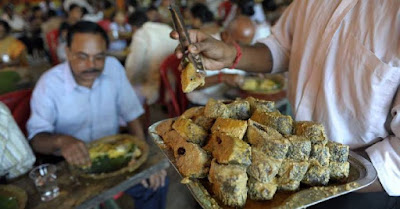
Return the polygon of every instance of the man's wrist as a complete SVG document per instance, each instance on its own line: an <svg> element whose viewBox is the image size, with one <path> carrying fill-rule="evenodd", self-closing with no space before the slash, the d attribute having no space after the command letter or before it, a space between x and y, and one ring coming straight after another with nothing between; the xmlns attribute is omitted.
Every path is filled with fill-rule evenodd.
<svg viewBox="0 0 400 209"><path fill-rule="evenodd" d="M237 52L237 51L236 47L232 44L228 44L229 49L228 52L229 55L226 63L225 64L225 68L230 68L234 63L236 58Z"/></svg>

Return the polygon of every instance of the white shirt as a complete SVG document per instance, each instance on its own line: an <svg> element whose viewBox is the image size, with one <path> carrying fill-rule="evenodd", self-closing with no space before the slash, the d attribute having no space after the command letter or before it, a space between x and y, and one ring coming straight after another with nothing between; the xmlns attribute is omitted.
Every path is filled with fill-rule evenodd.
<svg viewBox="0 0 400 209"><path fill-rule="evenodd" d="M273 61L273 72L279 72L289 68L288 96L294 111L295 120L311 120L323 123L331 140L350 145L351 148L369 147L367 151L378 173L379 180L388 194L394 196L400 196L400 143L399 139L400 119L396 117L395 113L400 110L399 103L392 104L400 82L400 45L399 41L400 33L400 20L399 15L400 1L396 0L322 0L314 1L296 0L289 6L272 30L272 35L262 41L271 49ZM390 111L395 117L390 126L395 136L390 136L384 124Z"/></svg>
<svg viewBox="0 0 400 209"><path fill-rule="evenodd" d="M179 42L170 38L169 34L172 30L172 28L166 24L151 22L147 22L138 30L133 35L130 47L130 52L126 60L125 66L127 71L127 75L136 91L146 98L148 104L153 104L159 97L160 76L159 69L161 63L167 56L173 53Z"/></svg>
<svg viewBox="0 0 400 209"><path fill-rule="evenodd" d="M31 100L31 115L27 124L27 128L30 140L37 134L44 132L69 135L88 143L94 140L107 136L117 134L119 131L120 119L124 122L129 122L134 120L144 113L144 111L136 95L125 74L125 70L116 58L112 57L107 57L105 61L104 70L94 82L92 88L87 88L76 83L70 68L68 61L60 64L45 72L37 83L33 92Z"/></svg>
<svg viewBox="0 0 400 209"><path fill-rule="evenodd" d="M0 102L0 176L7 175L6 178L14 178L19 176L29 171L36 160L34 155L25 137L17 125L10 111L7 106Z"/></svg>

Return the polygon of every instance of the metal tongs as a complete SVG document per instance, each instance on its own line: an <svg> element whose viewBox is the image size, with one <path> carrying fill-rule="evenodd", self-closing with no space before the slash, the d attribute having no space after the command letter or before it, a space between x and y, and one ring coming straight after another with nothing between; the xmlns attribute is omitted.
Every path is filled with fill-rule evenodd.
<svg viewBox="0 0 400 209"><path fill-rule="evenodd" d="M187 57L189 61L193 64L195 68L197 73L202 73L200 74L206 75L205 69L203 64L201 55L188 52L188 47L191 43L189 35L184 23L182 15L178 7L174 4L170 4L169 10L170 10L175 30L178 32L179 36L179 40L184 54L184 61L186 56Z"/></svg>

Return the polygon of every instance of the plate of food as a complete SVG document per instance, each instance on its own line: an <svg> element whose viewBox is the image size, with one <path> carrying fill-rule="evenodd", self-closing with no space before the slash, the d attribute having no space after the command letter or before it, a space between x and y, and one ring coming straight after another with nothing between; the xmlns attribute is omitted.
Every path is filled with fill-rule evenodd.
<svg viewBox="0 0 400 209"><path fill-rule="evenodd" d="M242 83L239 88L239 93L242 98L253 97L259 99L269 100L276 101L281 99L286 96L286 81L285 77L279 74L271 74L261 77L253 76L249 76L245 77Z"/></svg>
<svg viewBox="0 0 400 209"><path fill-rule="evenodd" d="M27 200L27 196L26 192L22 189L16 186L12 185L0 185L0 208L3 209L24 209L26 205Z"/></svg>
<svg viewBox="0 0 400 209"><path fill-rule="evenodd" d="M101 179L114 176L133 171L140 167L146 160L148 156L149 148L145 141L134 136L126 134L120 134L102 138L94 141L88 144L88 148L91 161L91 166L83 167L70 166L73 173L78 175L78 176L95 179Z"/></svg>
<svg viewBox="0 0 400 209"><path fill-rule="evenodd" d="M203 208L304 208L335 197L360 189L369 185L377 178L377 174L371 163L359 155L350 151L348 146L328 140L323 124L307 121L295 121L289 116L281 114L274 106L274 102L257 99L250 97L245 99L239 99L229 103L212 99L203 107L190 108L178 117L165 120L152 125L149 129L149 133L155 142L168 158L183 178L182 183L186 183L195 198Z"/></svg>

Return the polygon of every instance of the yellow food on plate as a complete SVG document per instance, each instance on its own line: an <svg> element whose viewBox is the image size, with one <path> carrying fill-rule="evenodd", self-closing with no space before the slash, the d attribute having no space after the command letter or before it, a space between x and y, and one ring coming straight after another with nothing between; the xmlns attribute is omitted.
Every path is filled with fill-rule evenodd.
<svg viewBox="0 0 400 209"><path fill-rule="evenodd" d="M200 86L203 86L205 83L205 77L203 74L199 73L197 73L195 68L193 64L189 62L184 69L181 74L181 79L182 89L184 93L188 93L193 91L195 89Z"/></svg>
<svg viewBox="0 0 400 209"><path fill-rule="evenodd" d="M246 78L243 83L241 87L241 89L248 91L267 91L265 92L272 91L278 89L279 89L280 86L279 83L278 83L272 79L262 78Z"/></svg>

